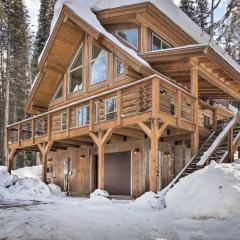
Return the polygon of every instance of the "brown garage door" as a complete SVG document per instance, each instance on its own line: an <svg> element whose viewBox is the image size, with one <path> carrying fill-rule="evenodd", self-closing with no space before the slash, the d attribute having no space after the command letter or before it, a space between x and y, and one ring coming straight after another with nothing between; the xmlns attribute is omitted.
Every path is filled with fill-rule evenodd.
<svg viewBox="0 0 240 240"><path fill-rule="evenodd" d="M106 154L105 157L105 188L109 193L111 195L123 195L130 196L131 194L131 152L122 152L120 153L114 153Z"/></svg>

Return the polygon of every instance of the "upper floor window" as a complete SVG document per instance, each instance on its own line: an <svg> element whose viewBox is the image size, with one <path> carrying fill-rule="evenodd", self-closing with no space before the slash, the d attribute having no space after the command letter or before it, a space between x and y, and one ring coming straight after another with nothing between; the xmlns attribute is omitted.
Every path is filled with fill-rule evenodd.
<svg viewBox="0 0 240 240"><path fill-rule="evenodd" d="M104 81L107 80L108 76L108 52L102 48L98 46L94 45L92 45L91 66L91 85L96 84Z"/></svg>
<svg viewBox="0 0 240 240"><path fill-rule="evenodd" d="M58 86L56 90L52 100L56 100L62 97L63 95L63 81L62 79Z"/></svg>
<svg viewBox="0 0 240 240"><path fill-rule="evenodd" d="M152 51L160 50L162 49L166 49L171 47L171 45L162 39L157 35L154 33L152 33Z"/></svg>
<svg viewBox="0 0 240 240"><path fill-rule="evenodd" d="M61 130L66 130L67 128L67 112L62 112L61 115Z"/></svg>
<svg viewBox="0 0 240 240"><path fill-rule="evenodd" d="M82 44L81 46L74 58L69 68L68 73L68 81L69 93L80 91L82 89L83 81L83 51Z"/></svg>
<svg viewBox="0 0 240 240"><path fill-rule="evenodd" d="M132 46L137 49L138 47L138 28L132 28L134 29L129 29L116 31L117 36L118 36Z"/></svg>
<svg viewBox="0 0 240 240"><path fill-rule="evenodd" d="M77 109L76 110L76 126L78 127L83 126L87 124L88 124L89 120L89 106L87 105L85 106L83 106Z"/></svg>
<svg viewBox="0 0 240 240"><path fill-rule="evenodd" d="M115 73L117 77L123 75L125 70L124 62L118 58L116 58L116 66L115 70L116 72Z"/></svg>

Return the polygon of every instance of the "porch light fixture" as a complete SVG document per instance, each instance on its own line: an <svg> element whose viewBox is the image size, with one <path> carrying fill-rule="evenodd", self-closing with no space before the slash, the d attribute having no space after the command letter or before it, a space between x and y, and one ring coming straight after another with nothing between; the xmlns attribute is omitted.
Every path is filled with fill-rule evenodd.
<svg viewBox="0 0 240 240"><path fill-rule="evenodd" d="M80 159L84 159L85 157L85 155L83 153L80 157Z"/></svg>
<svg viewBox="0 0 240 240"><path fill-rule="evenodd" d="M140 151L139 147L138 149L137 147L135 150L134 148L134 153L135 155L139 153Z"/></svg>

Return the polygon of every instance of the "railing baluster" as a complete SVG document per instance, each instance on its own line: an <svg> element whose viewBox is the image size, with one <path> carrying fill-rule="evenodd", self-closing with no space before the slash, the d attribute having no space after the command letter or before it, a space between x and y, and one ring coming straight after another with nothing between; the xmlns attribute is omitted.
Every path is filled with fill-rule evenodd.
<svg viewBox="0 0 240 240"><path fill-rule="evenodd" d="M123 103L122 92L120 89L117 93L117 125L120 126L121 126L122 120L122 109Z"/></svg>
<svg viewBox="0 0 240 240"><path fill-rule="evenodd" d="M93 131L93 100L90 100L89 105L89 131Z"/></svg>

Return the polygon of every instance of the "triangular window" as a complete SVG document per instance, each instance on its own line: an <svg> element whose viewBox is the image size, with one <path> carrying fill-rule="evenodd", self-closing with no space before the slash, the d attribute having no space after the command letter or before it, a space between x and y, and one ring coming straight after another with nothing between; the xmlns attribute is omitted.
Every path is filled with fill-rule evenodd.
<svg viewBox="0 0 240 240"><path fill-rule="evenodd" d="M53 97L53 101L54 100L61 98L63 95L63 79L62 79L57 88Z"/></svg>
<svg viewBox="0 0 240 240"><path fill-rule="evenodd" d="M82 45L81 45L70 66L68 72L68 81L69 93L80 91L82 89L83 75L83 50Z"/></svg>

